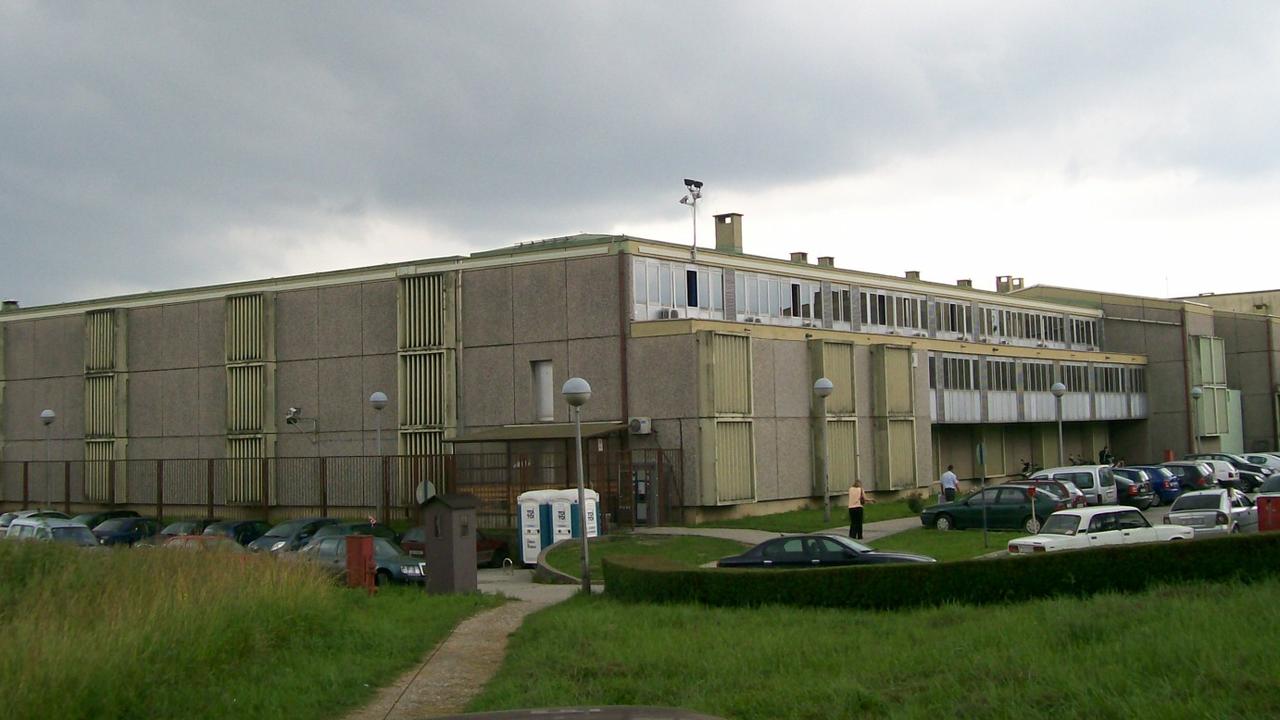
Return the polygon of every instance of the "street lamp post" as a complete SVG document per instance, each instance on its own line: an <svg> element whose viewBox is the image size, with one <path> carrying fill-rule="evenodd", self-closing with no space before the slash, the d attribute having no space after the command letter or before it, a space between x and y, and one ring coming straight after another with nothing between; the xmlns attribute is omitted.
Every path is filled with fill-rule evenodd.
<svg viewBox="0 0 1280 720"><path fill-rule="evenodd" d="M1055 382L1050 389L1056 401L1056 411L1058 438L1058 466L1062 468L1065 464L1064 455L1064 448L1062 422L1062 399L1067 389L1063 383L1059 382Z"/></svg>
<svg viewBox="0 0 1280 720"><path fill-rule="evenodd" d="M1193 415L1192 419L1193 431L1193 452L1199 455L1200 451L1199 418L1199 405L1203 392L1203 388L1197 384L1191 388L1190 393L1193 400Z"/></svg>
<svg viewBox="0 0 1280 720"><path fill-rule="evenodd" d="M830 524L830 498L828 470L827 426L826 417L826 399L832 392L834 388L832 381L825 377L820 377L814 384L814 391L817 401L819 460L819 470L821 481L821 489L823 496L823 513L824 523Z"/></svg>
<svg viewBox="0 0 1280 720"><path fill-rule="evenodd" d="M571 408L574 418L575 429L577 480L581 552L582 591L586 595L591 592L586 508L581 428L581 409L591 397L591 388L587 381L579 377L574 377L567 380L562 388L562 396Z"/></svg>
<svg viewBox="0 0 1280 720"><path fill-rule="evenodd" d="M44 409L40 414L40 419L45 429L45 476L46 494L45 499L46 505L52 507L51 494L51 469L50 464L51 426L56 418L56 413L51 409Z"/></svg>
<svg viewBox="0 0 1280 720"><path fill-rule="evenodd" d="M381 437L381 411L388 405L388 397L383 391L375 391L369 397L369 404L375 412L375 430L376 448L379 459L379 490L377 494L376 507L377 517L379 521L385 520L384 495L384 484L382 480L385 476L382 442Z"/></svg>

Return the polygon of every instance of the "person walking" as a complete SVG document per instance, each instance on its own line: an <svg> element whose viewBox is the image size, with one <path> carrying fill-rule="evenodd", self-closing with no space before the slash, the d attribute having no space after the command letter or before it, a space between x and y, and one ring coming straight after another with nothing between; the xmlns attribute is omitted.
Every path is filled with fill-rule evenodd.
<svg viewBox="0 0 1280 720"><path fill-rule="evenodd" d="M940 482L943 498L945 502L950 502L954 501L957 493L958 483L957 477L953 471L953 465L948 465L946 471L940 476Z"/></svg>
<svg viewBox="0 0 1280 720"><path fill-rule="evenodd" d="M864 506L868 504L874 504L875 500L866 494L860 480L855 480L849 489L848 502L848 507L850 526L849 535L850 539L862 539Z"/></svg>

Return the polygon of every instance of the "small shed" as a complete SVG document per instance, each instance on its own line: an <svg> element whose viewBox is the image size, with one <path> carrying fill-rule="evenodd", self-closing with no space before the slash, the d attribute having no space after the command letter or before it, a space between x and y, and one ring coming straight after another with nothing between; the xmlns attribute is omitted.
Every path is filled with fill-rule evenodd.
<svg viewBox="0 0 1280 720"><path fill-rule="evenodd" d="M442 494L431 497L424 506L423 517L427 592L434 594L473 592L478 590L476 540L476 514L479 500L471 495Z"/></svg>

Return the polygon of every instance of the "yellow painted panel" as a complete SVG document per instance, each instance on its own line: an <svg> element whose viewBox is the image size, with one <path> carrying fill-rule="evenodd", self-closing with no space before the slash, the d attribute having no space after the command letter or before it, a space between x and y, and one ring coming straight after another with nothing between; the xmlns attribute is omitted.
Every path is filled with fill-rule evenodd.
<svg viewBox="0 0 1280 720"><path fill-rule="evenodd" d="M84 476L86 501L110 503L110 480L111 466L115 456L115 442L111 440L90 440L85 442L85 467Z"/></svg>
<svg viewBox="0 0 1280 720"><path fill-rule="evenodd" d="M912 384L911 351L905 348L884 348L884 364L886 399L886 408L889 414L911 414L913 410L913 389Z"/></svg>
<svg viewBox="0 0 1280 720"><path fill-rule="evenodd" d="M832 393L827 399L827 413L832 414L851 414L855 412L854 397L854 359L853 344L825 342L823 346L823 363L825 376L832 381L834 387Z"/></svg>
<svg viewBox="0 0 1280 720"><path fill-rule="evenodd" d="M888 435L890 471L889 476L892 489L903 489L916 487L915 444L915 427L913 419L892 419L888 420Z"/></svg>
<svg viewBox="0 0 1280 720"><path fill-rule="evenodd" d="M857 466L857 424L855 420L829 420L827 426L828 460L828 474L831 490L837 490L850 485L858 477Z"/></svg>
<svg viewBox="0 0 1280 720"><path fill-rule="evenodd" d="M713 341L714 408L716 413L728 413L751 414L750 338L745 336L724 334L714 334Z"/></svg>
<svg viewBox="0 0 1280 720"><path fill-rule="evenodd" d="M717 498L719 502L751 501L755 499L753 435L753 424L749 421L717 421L716 426L716 476Z"/></svg>
<svg viewBox="0 0 1280 720"><path fill-rule="evenodd" d="M262 480L264 441L262 437L227 438L226 477L226 495L228 504L242 504L259 503L262 499Z"/></svg>
<svg viewBox="0 0 1280 720"><path fill-rule="evenodd" d="M110 309L90 312L85 314L85 370L90 371L109 371L114 369L116 357L115 336L115 311Z"/></svg>

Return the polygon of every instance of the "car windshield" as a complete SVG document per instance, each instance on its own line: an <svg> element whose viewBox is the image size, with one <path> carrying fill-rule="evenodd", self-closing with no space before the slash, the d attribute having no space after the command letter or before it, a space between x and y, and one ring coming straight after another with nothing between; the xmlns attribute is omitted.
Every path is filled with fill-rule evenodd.
<svg viewBox="0 0 1280 720"><path fill-rule="evenodd" d="M424 542L425 534L424 529L420 526L415 526L406 531L403 537L403 541L408 542Z"/></svg>
<svg viewBox="0 0 1280 720"><path fill-rule="evenodd" d="M304 519L283 523L274 527L265 534L266 537L273 537L286 538L292 536L304 527L313 521Z"/></svg>
<svg viewBox="0 0 1280 720"><path fill-rule="evenodd" d="M1216 494L1198 495L1185 495L1177 499L1171 509L1171 512L1206 510L1218 510L1221 506L1221 495Z"/></svg>
<svg viewBox="0 0 1280 720"><path fill-rule="evenodd" d="M117 518L107 520L96 527L96 529L106 532L117 532L128 529L131 526L132 518Z"/></svg>
<svg viewBox="0 0 1280 720"><path fill-rule="evenodd" d="M1079 527L1079 516L1072 514L1054 514L1047 519L1041 529L1039 534L1050 534L1071 536L1075 535Z"/></svg>
<svg viewBox="0 0 1280 720"><path fill-rule="evenodd" d="M400 556L406 554L404 550L394 543L384 538L374 537L374 546L375 556L380 557Z"/></svg>
<svg viewBox="0 0 1280 720"><path fill-rule="evenodd" d="M77 515L70 519L74 522L89 526L92 521L100 516L96 513L87 513L83 514Z"/></svg>
<svg viewBox="0 0 1280 720"><path fill-rule="evenodd" d="M72 526L52 528L53 541L58 542L80 545L96 545L97 541L95 537L87 527L82 526L74 527Z"/></svg>
<svg viewBox="0 0 1280 720"><path fill-rule="evenodd" d="M191 521L182 521L173 523L166 527L162 532L163 534L176 535L191 534L195 529L198 523Z"/></svg>
<svg viewBox="0 0 1280 720"><path fill-rule="evenodd" d="M234 533L235 522L218 522L209 525L203 531L202 535L221 535L228 536Z"/></svg>

